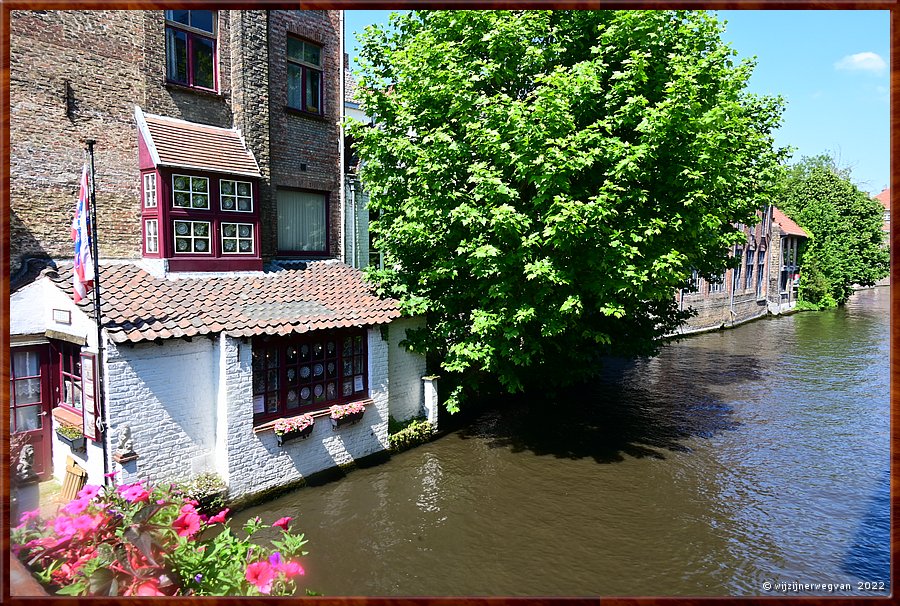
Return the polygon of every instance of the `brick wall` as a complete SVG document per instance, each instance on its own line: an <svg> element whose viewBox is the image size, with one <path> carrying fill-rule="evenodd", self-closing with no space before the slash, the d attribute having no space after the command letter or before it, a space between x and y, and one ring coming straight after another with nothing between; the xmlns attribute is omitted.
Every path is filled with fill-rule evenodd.
<svg viewBox="0 0 900 606"><path fill-rule="evenodd" d="M339 84L342 73L340 50L340 33L339 11L271 11L269 15L269 101L272 186L311 190L329 195L329 255L336 257L340 255L341 211L340 189L341 167L339 152L341 101ZM287 89L286 42L288 34L307 40L322 47L323 69L323 97L324 117L307 115L287 109ZM274 205L270 210L262 209L261 223L264 233L264 255L274 253L277 237Z"/></svg>
<svg viewBox="0 0 900 606"><path fill-rule="evenodd" d="M109 435L111 455L125 425L130 425L138 460L115 466L121 471L120 484L143 478L159 482L186 479L203 471L214 469L219 346L208 339L198 338L191 341L168 339L161 346L153 343L139 344L132 347L110 343L107 352L107 406L111 427Z"/></svg>
<svg viewBox="0 0 900 606"><path fill-rule="evenodd" d="M143 96L142 62L143 13L130 11L12 11L10 22L10 157L11 249L10 270L15 273L23 256L71 257L72 245L69 233L78 189L86 139L95 139L97 203L101 257L137 257L139 253L139 223L136 132L132 117L134 102Z"/></svg>
<svg viewBox="0 0 900 606"><path fill-rule="evenodd" d="M252 353L250 345L226 346L228 358L223 368L227 368L229 392L225 408L227 416L226 447L220 464L227 469L221 474L229 479L229 499L240 498L296 481L319 471L350 463L357 459L387 448L388 396L388 342L381 340L380 329L368 330L369 380L369 394L374 403L367 408L362 420L358 424L333 430L328 416L317 417L312 435L304 440L289 442L280 447L272 430L253 432L252 381Z"/></svg>
<svg viewBox="0 0 900 606"><path fill-rule="evenodd" d="M423 402L424 398L422 377L426 374L426 363L425 356L412 352L400 346L400 342L406 338L406 330L424 326L424 319L420 317L414 318L403 318L393 321L389 326L389 374L390 396L390 414L397 420L404 420L424 415Z"/></svg>
<svg viewBox="0 0 900 606"><path fill-rule="evenodd" d="M98 226L101 258L140 258L140 219L137 137L133 116L135 104L152 113L228 128L239 128L263 171L260 195L263 256L273 257L277 241L274 187L295 187L327 193L331 199L330 246L333 257L340 251L339 75L339 11L218 11L217 20L218 93L200 92L165 83L165 12L159 11L12 11L10 31L11 272L16 273L24 256L67 258L73 253L69 229L77 195L86 139L95 139ZM288 31L324 46L325 118L315 118L286 111L285 37Z"/></svg>

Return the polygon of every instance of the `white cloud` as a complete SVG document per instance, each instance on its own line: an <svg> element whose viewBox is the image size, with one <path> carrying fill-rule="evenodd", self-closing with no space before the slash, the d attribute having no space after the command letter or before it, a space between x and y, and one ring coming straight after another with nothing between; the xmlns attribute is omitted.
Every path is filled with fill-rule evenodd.
<svg viewBox="0 0 900 606"><path fill-rule="evenodd" d="M870 52L862 52L846 56L834 64L834 67L839 70L863 71L879 73L885 70L887 65L884 59L876 53Z"/></svg>

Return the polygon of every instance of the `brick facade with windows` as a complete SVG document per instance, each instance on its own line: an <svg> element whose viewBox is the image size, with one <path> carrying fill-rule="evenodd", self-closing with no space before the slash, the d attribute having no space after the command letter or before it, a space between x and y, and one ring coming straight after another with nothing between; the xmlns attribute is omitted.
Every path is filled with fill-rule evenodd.
<svg viewBox="0 0 900 606"><path fill-rule="evenodd" d="M174 23L163 11L14 11L10 23L10 51L11 274L15 277L27 257L66 259L72 255L70 225L86 140L94 138L100 258L138 259L144 255L137 131L134 116L135 105L147 113L238 131L259 165L258 197L261 253L265 260L276 256L278 238L276 195L278 187L317 193L327 199L328 250L290 256L337 256L340 251L340 19L338 11L215 11L215 33L216 90L195 88L167 80L166 26ZM289 33L321 47L323 116L307 115L287 108L285 41Z"/></svg>

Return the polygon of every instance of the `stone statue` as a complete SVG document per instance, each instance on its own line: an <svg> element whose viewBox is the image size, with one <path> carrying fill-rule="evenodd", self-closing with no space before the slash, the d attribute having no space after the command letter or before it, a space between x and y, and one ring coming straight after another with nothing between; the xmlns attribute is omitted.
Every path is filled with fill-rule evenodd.
<svg viewBox="0 0 900 606"><path fill-rule="evenodd" d="M33 470L34 462L34 448L30 443L22 447L17 463L16 472L18 480L26 480L35 475Z"/></svg>
<svg viewBox="0 0 900 606"><path fill-rule="evenodd" d="M117 448L115 452L116 455L125 456L133 453L133 440L130 427L129 425L125 425L120 433Z"/></svg>

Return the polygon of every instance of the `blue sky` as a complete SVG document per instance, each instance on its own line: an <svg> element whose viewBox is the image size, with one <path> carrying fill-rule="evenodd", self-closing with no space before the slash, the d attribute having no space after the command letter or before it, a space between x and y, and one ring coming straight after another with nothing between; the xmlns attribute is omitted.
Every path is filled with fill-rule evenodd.
<svg viewBox="0 0 900 606"><path fill-rule="evenodd" d="M780 94L787 102L782 128L776 134L776 144L795 148L794 158L830 153L845 167L852 168L852 178L863 190L876 194L888 185L890 173L889 152L889 11L744 11L718 12L727 23L724 39L743 57L757 56L757 65L749 84L749 91L762 94ZM347 49L352 58L357 54L355 33L371 23L386 23L391 11L348 10L345 14L345 34Z"/></svg>

